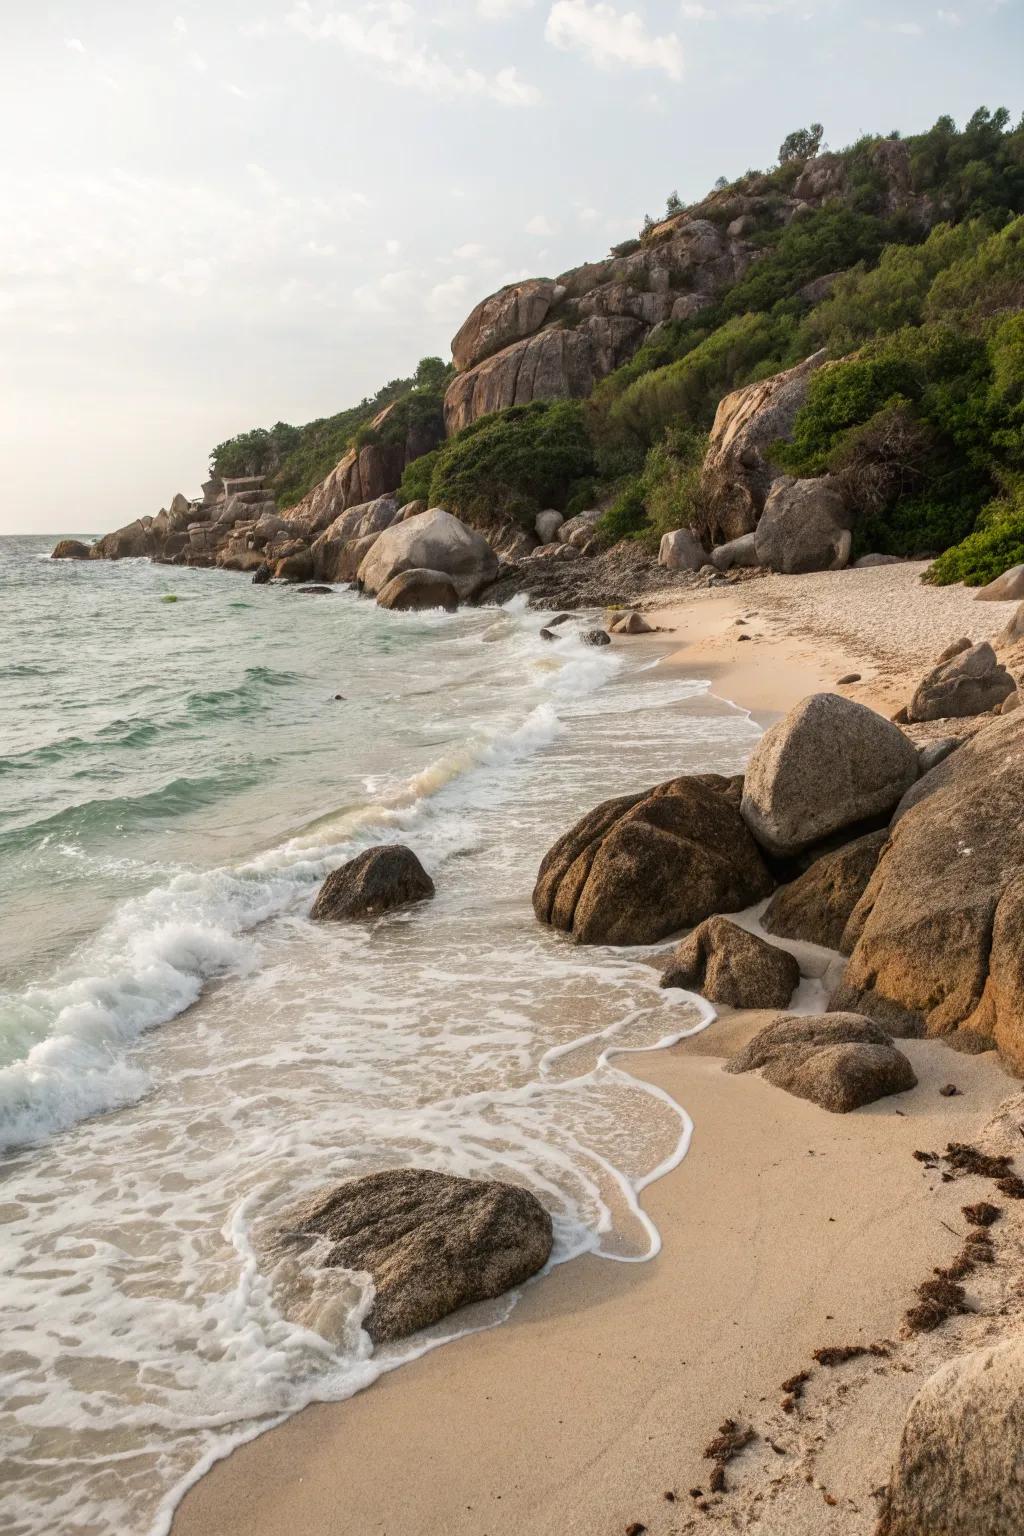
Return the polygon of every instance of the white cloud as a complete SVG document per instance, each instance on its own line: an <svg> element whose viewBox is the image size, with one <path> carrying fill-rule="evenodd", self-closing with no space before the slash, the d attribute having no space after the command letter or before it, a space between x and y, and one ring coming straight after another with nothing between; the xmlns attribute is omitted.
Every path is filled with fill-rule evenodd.
<svg viewBox="0 0 1024 1536"><path fill-rule="evenodd" d="M183 16L177 15L174 20L173 25L174 32L179 36L183 37L187 35L188 29L187 22Z"/></svg>
<svg viewBox="0 0 1024 1536"><path fill-rule="evenodd" d="M525 227L528 234L539 236L550 236L554 231L545 216L541 214L537 214L530 219Z"/></svg>
<svg viewBox="0 0 1024 1536"><path fill-rule="evenodd" d="M941 9L937 9L936 14L937 18L947 26L958 27L962 24L962 17L956 12L951 10Z"/></svg>
<svg viewBox="0 0 1024 1536"><path fill-rule="evenodd" d="M468 279L460 273L453 276L434 286L427 295L426 306L428 313L438 317L442 316L456 320L461 319L467 306Z"/></svg>
<svg viewBox="0 0 1024 1536"><path fill-rule="evenodd" d="M561 49L579 52L600 69L623 65L634 68L661 70L673 79L681 78L684 61L682 45L674 32L659 37L649 33L643 19L633 11L619 12L612 5L604 3L589 4L587 0L556 0L550 11L545 30L546 41Z"/></svg>
<svg viewBox="0 0 1024 1536"><path fill-rule="evenodd" d="M65 46L70 50L83 54L87 51L83 42L78 37L69 37L65 39Z"/></svg>
<svg viewBox="0 0 1024 1536"><path fill-rule="evenodd" d="M478 243L473 242L469 242L458 247L454 250L453 255L455 259L466 261L478 259L484 252L484 246Z"/></svg>
<svg viewBox="0 0 1024 1536"><path fill-rule="evenodd" d="M685 21L698 21L715 19L715 12L703 4L697 3L693 0L681 0L679 8L680 14Z"/></svg>
<svg viewBox="0 0 1024 1536"><path fill-rule="evenodd" d="M540 98L536 88L520 78L515 66L505 66L491 76L468 65L452 63L415 37L415 10L401 0L382 0L343 10L326 10L316 15L309 0L299 0L286 15L287 28L312 42L333 41L354 57L364 60L375 72L394 86L417 89L436 97L488 97L504 105L528 106Z"/></svg>
<svg viewBox="0 0 1024 1536"><path fill-rule="evenodd" d="M386 254L393 256L397 255L400 249L400 241L396 239L391 238L386 240L385 245Z"/></svg>
<svg viewBox="0 0 1024 1536"><path fill-rule="evenodd" d="M578 209L577 215L581 223L592 223L599 217L598 212L594 207L586 206Z"/></svg>
<svg viewBox="0 0 1024 1536"><path fill-rule="evenodd" d="M483 18L487 20L500 20L505 19L517 12L531 8L535 0L476 0L476 11Z"/></svg>
<svg viewBox="0 0 1024 1536"><path fill-rule="evenodd" d="M912 22L900 22L892 24L889 30L898 34L910 36L919 36L923 34L923 29L919 24Z"/></svg>

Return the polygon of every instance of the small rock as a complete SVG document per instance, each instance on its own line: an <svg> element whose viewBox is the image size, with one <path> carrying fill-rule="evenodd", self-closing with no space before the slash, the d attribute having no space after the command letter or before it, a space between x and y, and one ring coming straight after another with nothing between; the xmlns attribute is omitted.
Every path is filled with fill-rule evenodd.
<svg viewBox="0 0 1024 1536"><path fill-rule="evenodd" d="M940 1088L939 1092L941 1096L946 1097L960 1096L960 1090L954 1085L949 1083Z"/></svg>
<svg viewBox="0 0 1024 1536"><path fill-rule="evenodd" d="M303 595L334 595L334 590L331 586L317 585L307 585L296 589L298 594Z"/></svg>
<svg viewBox="0 0 1024 1536"><path fill-rule="evenodd" d="M611 632L630 635L654 633L652 628L637 611L630 611L617 617L610 626Z"/></svg>
<svg viewBox="0 0 1024 1536"><path fill-rule="evenodd" d="M837 679L837 686L852 685L862 680L862 674L855 672L845 674Z"/></svg>
<svg viewBox="0 0 1024 1536"><path fill-rule="evenodd" d="M601 629L592 629L581 633L580 638L583 644L595 646L605 646L611 644L611 637L607 632Z"/></svg>
<svg viewBox="0 0 1024 1536"><path fill-rule="evenodd" d="M554 628L570 621L572 614L565 612L561 612L549 621L548 628Z"/></svg>
<svg viewBox="0 0 1024 1536"><path fill-rule="evenodd" d="M789 952L771 944L722 917L716 916L705 920L676 949L661 980L662 987L680 987L700 992L712 1001L740 1008L785 1008L800 980L799 964Z"/></svg>
<svg viewBox="0 0 1024 1536"><path fill-rule="evenodd" d="M269 583L272 578L272 568L267 562L263 562L255 571L252 578L252 584L260 585Z"/></svg>
<svg viewBox="0 0 1024 1536"><path fill-rule="evenodd" d="M747 641L751 641L752 637L747 634L743 634L738 637L738 641L742 642Z"/></svg>
<svg viewBox="0 0 1024 1536"><path fill-rule="evenodd" d="M874 1022L855 1014L836 1013L813 1016L781 1015L752 1039L743 1051L725 1066L728 1072L742 1073L763 1068L766 1081L835 1113L846 1113L885 1096L905 1092L916 1086L916 1077L908 1059L895 1048L890 1037Z"/></svg>
<svg viewBox="0 0 1024 1536"><path fill-rule="evenodd" d="M1006 697L1016 692L1016 683L998 660L991 645L985 641L963 649L963 642L923 678L906 708L910 723L982 714L1002 704Z"/></svg>
<svg viewBox="0 0 1024 1536"><path fill-rule="evenodd" d="M78 540L70 539L64 539L57 542L49 558L56 560L68 559L81 560L91 558L90 548Z"/></svg>
<svg viewBox="0 0 1024 1536"><path fill-rule="evenodd" d="M546 641L553 642L557 637L552 631L550 627L544 627L539 630L539 637Z"/></svg>
<svg viewBox="0 0 1024 1536"><path fill-rule="evenodd" d="M936 666L940 665L958 655L970 650L973 642L968 637L963 637L948 646L936 659Z"/></svg>
<svg viewBox="0 0 1024 1536"><path fill-rule="evenodd" d="M394 844L372 847L331 873L321 886L310 913L312 920L347 920L378 915L398 907L433 897L435 886L414 853L406 846Z"/></svg>

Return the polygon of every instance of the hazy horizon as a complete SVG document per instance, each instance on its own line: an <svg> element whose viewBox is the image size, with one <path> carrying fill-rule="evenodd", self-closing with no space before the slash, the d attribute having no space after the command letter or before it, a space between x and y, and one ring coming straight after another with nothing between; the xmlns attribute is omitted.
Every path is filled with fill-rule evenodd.
<svg viewBox="0 0 1024 1536"><path fill-rule="evenodd" d="M963 122L979 104L1021 112L1020 65L1024 36L1019 0L948 9L911 0L897 8L792 1L460 0L430 7L380 0L346 6L270 1L258 14L236 0L182 0L135 9L119 0L81 0L7 17L0 71L5 140L19 152L4 174L10 215L0 236L0 326L4 407L0 420L5 482L0 532L101 532L197 490L215 443L246 427L329 416L412 369L423 354L448 355L451 335L478 299L518 276L559 273L634 233L672 190L692 202L722 176L769 164L787 131L817 119L836 148L867 132L920 132L944 112Z"/></svg>

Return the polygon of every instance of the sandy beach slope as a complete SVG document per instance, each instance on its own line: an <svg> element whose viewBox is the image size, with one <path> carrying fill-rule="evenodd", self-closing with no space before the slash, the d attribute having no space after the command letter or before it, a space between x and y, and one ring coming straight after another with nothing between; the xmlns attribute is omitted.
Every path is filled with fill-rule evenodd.
<svg viewBox="0 0 1024 1536"><path fill-rule="evenodd" d="M919 1080L916 1090L847 1116L833 1116L749 1076L727 1076L722 1065L765 1019L736 1014L670 1051L632 1058L631 1070L660 1085L690 1111L697 1129L682 1166L647 1191L643 1202L664 1236L662 1254L645 1266L582 1258L527 1287L508 1324L438 1349L344 1404L313 1407L219 1463L185 1498L174 1521L174 1536L344 1536L609 1536L642 1529L662 1536L719 1526L775 1536L869 1536L909 1398L942 1359L1020 1325L1024 1304L1015 1280L1024 1248L1024 1218L1011 1201L993 1232L998 1262L966 1283L973 1312L928 1335L900 1339L901 1321L917 1284L960 1250L964 1202L992 1197L991 1185L972 1177L945 1182L911 1154L982 1136L1001 1103L1020 1090L991 1053L968 1058L934 1042L904 1042ZM951 639L993 637L1004 625L1013 605L975 604L971 593L921 589L915 568L758 581L722 592L685 594L649 611L674 634L671 659L765 719L852 670L864 680L839 690L889 709L904 701L912 681ZM754 1427L758 1438L727 1471L727 1492L710 1498L704 1447L726 1416ZM885 1342L886 1352L829 1370L811 1360L818 1346ZM796 1413L783 1413L781 1382L805 1368L814 1372ZM1009 1147L1024 1110L1022 1099L1004 1121Z"/></svg>

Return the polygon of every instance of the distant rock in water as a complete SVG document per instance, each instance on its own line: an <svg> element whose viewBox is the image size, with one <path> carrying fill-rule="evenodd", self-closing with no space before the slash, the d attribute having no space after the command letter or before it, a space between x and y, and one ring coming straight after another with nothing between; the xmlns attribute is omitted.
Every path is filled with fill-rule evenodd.
<svg viewBox="0 0 1024 1536"><path fill-rule="evenodd" d="M389 910L432 897L435 892L434 884L411 849L402 845L381 845L365 851L329 875L319 890L310 914L313 920L348 920L379 915Z"/></svg>
<svg viewBox="0 0 1024 1536"><path fill-rule="evenodd" d="M91 549L80 541L72 539L64 539L57 542L49 558L57 560L65 559L82 560L91 558Z"/></svg>
<svg viewBox="0 0 1024 1536"><path fill-rule="evenodd" d="M519 1285L541 1270L551 1254L553 1235L551 1216L529 1190L502 1182L473 1180L425 1169L389 1169L339 1185L290 1209L278 1246L293 1255L319 1238L331 1246L316 1255L316 1267L369 1272L375 1285L374 1299L364 1326L375 1344L395 1341L427 1327L470 1303L492 1299Z"/></svg>

